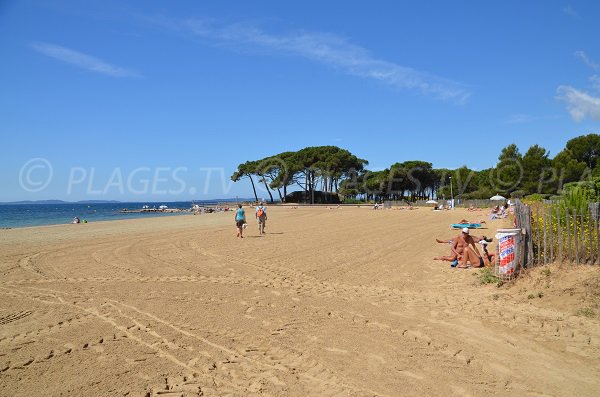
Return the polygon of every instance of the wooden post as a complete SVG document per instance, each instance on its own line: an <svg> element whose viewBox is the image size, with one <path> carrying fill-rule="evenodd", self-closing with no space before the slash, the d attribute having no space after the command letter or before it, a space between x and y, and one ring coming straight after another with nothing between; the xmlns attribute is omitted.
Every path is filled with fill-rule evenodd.
<svg viewBox="0 0 600 397"><path fill-rule="evenodd" d="M563 263L563 240L561 223L561 215L562 217L560 206L557 206L557 222L558 244L558 259L559 263Z"/></svg>
<svg viewBox="0 0 600 397"><path fill-rule="evenodd" d="M550 247L549 252L549 263L553 263L554 261L554 241L553 220L553 205L551 204L549 208L549 243Z"/></svg>
<svg viewBox="0 0 600 397"><path fill-rule="evenodd" d="M540 220L540 206L536 204L535 209L535 215L534 219L533 219L535 223L532 223L532 231L535 230L535 234L534 238L537 243L535 246L537 251L536 250L536 254L535 262L537 266L540 262L540 257L541 259L540 253L541 249L540 240L540 235L539 231L540 223L539 218Z"/></svg>
<svg viewBox="0 0 600 397"><path fill-rule="evenodd" d="M598 214L597 212L594 220L594 224L597 225L593 227L596 231L596 259L598 260L598 264L600 264L600 231L598 228Z"/></svg>
<svg viewBox="0 0 600 397"><path fill-rule="evenodd" d="M568 238L568 253L569 263L572 263L571 244L571 231L570 220L570 216L568 208L565 208L566 220L566 226Z"/></svg>
<svg viewBox="0 0 600 397"><path fill-rule="evenodd" d="M521 203L521 209L519 212L519 221L518 226L521 230L518 236L519 240L519 251L518 255L519 257L519 261L518 265L519 267L518 271L521 271L522 268L525 267L525 262L526 254L525 250L527 246L526 237L522 232L524 226L524 222L526 210L526 206Z"/></svg>
<svg viewBox="0 0 600 397"><path fill-rule="evenodd" d="M592 229L592 209L588 207L588 238L590 250L590 264L594 265L594 229Z"/></svg>
<svg viewBox="0 0 600 397"><path fill-rule="evenodd" d="M523 267L528 267L531 260L530 253L530 246L531 244L529 231L527 230L528 226L528 218L530 222L531 217L527 218L529 207L524 205L523 223L521 229L521 235L523 243Z"/></svg>
<svg viewBox="0 0 600 397"><path fill-rule="evenodd" d="M532 266L535 261L534 254L534 242L533 238L532 221L532 212L531 207L528 207L528 219L527 228L528 226L527 232L529 235L529 248L530 256L528 260L528 261Z"/></svg>
<svg viewBox="0 0 600 397"><path fill-rule="evenodd" d="M537 209L538 216L536 219L536 230L538 241L538 260L537 264L541 266L543 259L543 241L542 237L543 225L543 215L541 206L540 205Z"/></svg>
<svg viewBox="0 0 600 397"><path fill-rule="evenodd" d="M543 262L545 266L548 263L547 248L547 208L544 206L542 210L543 212Z"/></svg>
<svg viewBox="0 0 600 397"><path fill-rule="evenodd" d="M587 263L587 245L585 241L585 214L583 211L580 216L581 220L581 262L583 263Z"/></svg>
<svg viewBox="0 0 600 397"><path fill-rule="evenodd" d="M574 228L573 233L575 245L575 261L578 266L579 264L579 243L578 238L579 240L579 235L577 227L578 220L577 216L577 212L575 208L573 211Z"/></svg>
<svg viewBox="0 0 600 397"><path fill-rule="evenodd" d="M540 208L539 204L536 204L534 212L534 217L532 221L532 230L534 242L535 252L535 262L538 266L541 262L541 252L542 244L541 246L540 221L541 217L540 212Z"/></svg>

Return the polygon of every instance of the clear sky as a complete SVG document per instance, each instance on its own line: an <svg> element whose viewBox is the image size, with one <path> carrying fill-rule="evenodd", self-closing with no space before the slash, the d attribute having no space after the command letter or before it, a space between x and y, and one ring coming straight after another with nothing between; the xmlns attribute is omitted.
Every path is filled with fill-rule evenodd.
<svg viewBox="0 0 600 397"><path fill-rule="evenodd" d="M306 146L336 145L370 161L370 169L383 169L398 161L415 160L431 161L435 167L483 169L494 166L501 148L515 142L524 153L531 144L541 144L554 156L570 138L600 130L600 2L596 1L270 1L5 1L0 1L0 201L48 199L180 200L252 196L249 181L230 184L229 177L239 163Z"/></svg>

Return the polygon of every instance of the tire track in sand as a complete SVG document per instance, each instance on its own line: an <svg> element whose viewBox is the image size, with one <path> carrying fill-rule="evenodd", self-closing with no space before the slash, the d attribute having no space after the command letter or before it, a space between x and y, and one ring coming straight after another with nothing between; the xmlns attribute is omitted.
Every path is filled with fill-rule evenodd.
<svg viewBox="0 0 600 397"><path fill-rule="evenodd" d="M177 340L188 338L194 339L208 346L211 351L216 351L220 354L225 353L228 357L222 364L238 364L238 370L232 370L229 374L232 379L244 376L242 384L250 384L248 391L257 392L267 385L278 388L286 385L278 376L288 376L296 374L308 383L308 388L319 395L330 396L352 393L359 393L365 395L383 395L378 393L347 384L316 360L311 358L304 352L297 352L289 348L284 349L265 344L258 347L249 342L253 337L246 332L238 329L232 332L208 331L213 335L218 335L219 339L230 340L236 340L236 344L240 345L239 341L243 341L241 349L230 348L211 341L197 334L183 329L184 325L177 325L128 304L110 301L114 308L119 308L119 314L125 316L123 309L127 309L135 314L126 316L136 323L147 323L149 319L155 322L154 329L158 328L159 324L163 326L162 334L168 334L164 328L174 331L179 334ZM139 315L146 317L144 321L140 320Z"/></svg>

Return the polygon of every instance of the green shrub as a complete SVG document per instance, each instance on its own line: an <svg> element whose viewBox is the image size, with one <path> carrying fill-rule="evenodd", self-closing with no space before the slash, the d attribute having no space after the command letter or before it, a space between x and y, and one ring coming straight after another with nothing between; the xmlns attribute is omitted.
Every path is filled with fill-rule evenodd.
<svg viewBox="0 0 600 397"><path fill-rule="evenodd" d="M492 272L489 268L484 268L482 269L481 269L478 275L479 280L481 284L490 284L499 283L501 280L495 275Z"/></svg>
<svg viewBox="0 0 600 397"><path fill-rule="evenodd" d="M547 277L550 276L551 272L552 271L548 268L541 270L541 274Z"/></svg>
<svg viewBox="0 0 600 397"><path fill-rule="evenodd" d="M577 309L576 315L590 318L595 316L595 312L591 308L587 307L586 308L582 308L578 310Z"/></svg>
<svg viewBox="0 0 600 397"><path fill-rule="evenodd" d="M344 204L366 204L364 200L361 200L353 198L345 198L343 201Z"/></svg>
<svg viewBox="0 0 600 397"><path fill-rule="evenodd" d="M593 180L574 182L568 183L563 186L563 194L575 189L582 189L590 201L597 201L600 193L600 188L599 181L600 183L600 178L594 178Z"/></svg>
<svg viewBox="0 0 600 397"><path fill-rule="evenodd" d="M547 196L548 195L544 195L536 193L534 194L528 195L524 197L524 201L525 200L529 202L535 202L544 200Z"/></svg>
<svg viewBox="0 0 600 397"><path fill-rule="evenodd" d="M525 191L521 190L518 190L514 191L510 194L511 198L516 199L520 199L524 197L526 193Z"/></svg>
<svg viewBox="0 0 600 397"><path fill-rule="evenodd" d="M560 204L563 209L567 209L571 211L575 210L579 213L583 213L587 212L589 207L590 201L590 194L588 190L581 186L577 185L563 191L562 199L560 200Z"/></svg>

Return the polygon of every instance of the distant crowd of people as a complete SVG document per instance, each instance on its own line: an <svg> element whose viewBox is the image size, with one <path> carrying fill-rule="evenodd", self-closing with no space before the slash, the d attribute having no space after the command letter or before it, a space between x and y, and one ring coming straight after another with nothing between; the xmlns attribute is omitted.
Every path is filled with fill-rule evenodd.
<svg viewBox="0 0 600 397"><path fill-rule="evenodd" d="M509 208L510 208L508 203L503 204L505 205L499 206L501 205L496 205L492 210L490 214L490 219L492 220L497 219L501 219L506 218L507 214L508 216Z"/></svg>

